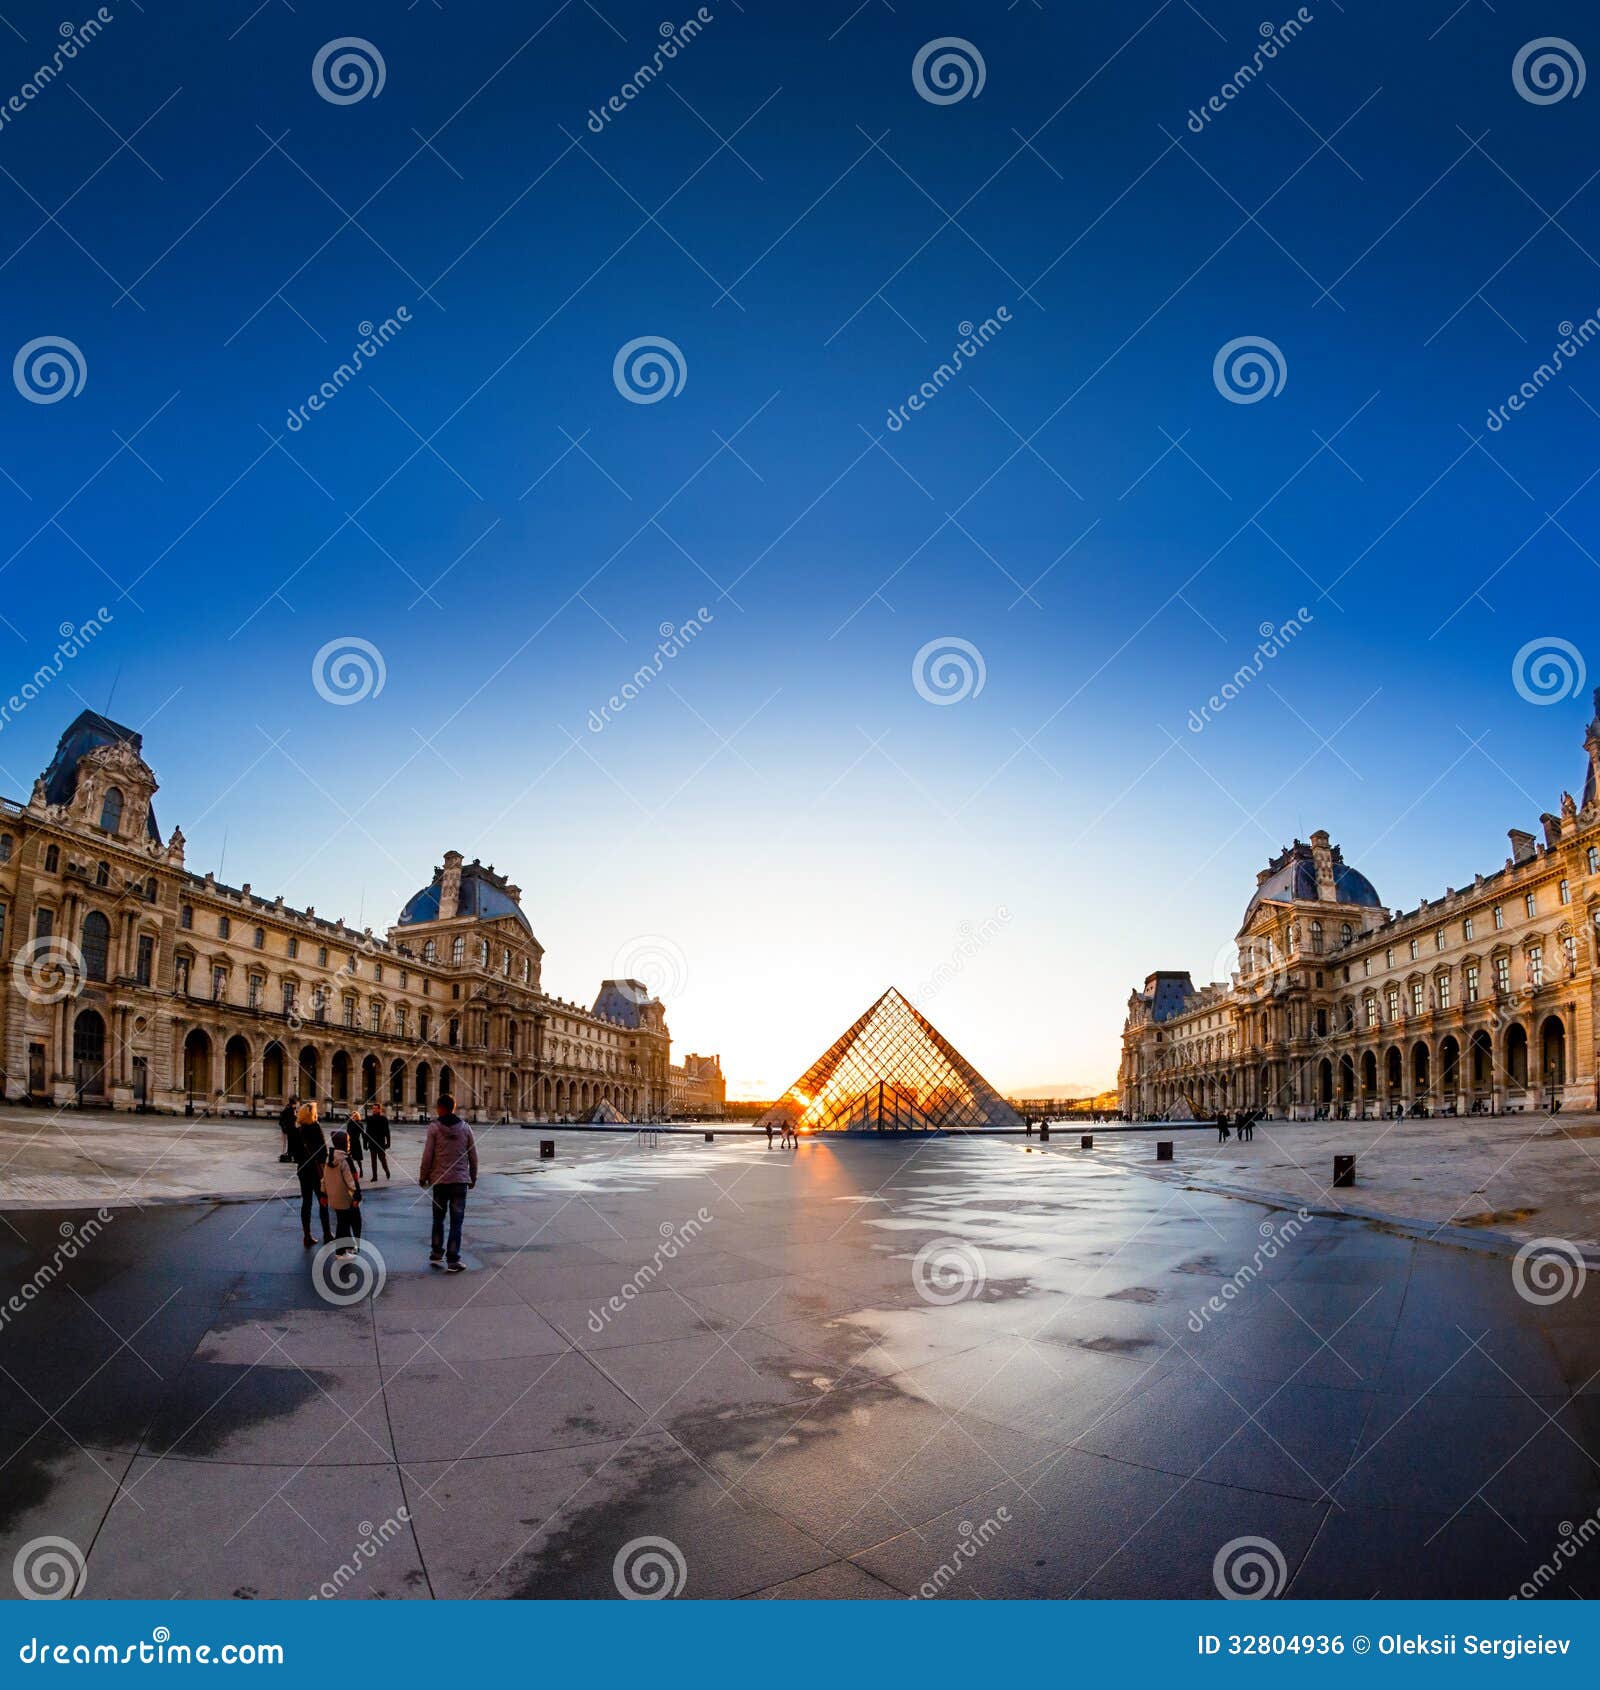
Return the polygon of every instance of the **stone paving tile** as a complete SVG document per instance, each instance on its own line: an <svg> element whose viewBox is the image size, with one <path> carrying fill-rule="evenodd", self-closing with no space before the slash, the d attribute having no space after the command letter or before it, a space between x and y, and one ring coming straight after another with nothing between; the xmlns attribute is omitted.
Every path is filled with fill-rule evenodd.
<svg viewBox="0 0 1600 1690"><path fill-rule="evenodd" d="M414 1507L417 1532L436 1592L441 1598L470 1596L616 1598L619 1570L643 1589L658 1571L685 1597L740 1597L825 1566L835 1558L812 1539L747 1498L730 1493L669 1437L656 1433L630 1441L494 1460L486 1465L465 1461L449 1467L423 1463L412 1471L426 1490Z"/></svg>
<svg viewBox="0 0 1600 1690"><path fill-rule="evenodd" d="M252 1599L358 1598L396 1600L430 1595L410 1527L399 1517L405 1498L394 1466L331 1466L321 1462L293 1469L139 1458L132 1464L123 1493L112 1507L89 1555L84 1594L99 1598L183 1599L205 1595ZM188 1522L187 1530L173 1530L176 1518Z"/></svg>

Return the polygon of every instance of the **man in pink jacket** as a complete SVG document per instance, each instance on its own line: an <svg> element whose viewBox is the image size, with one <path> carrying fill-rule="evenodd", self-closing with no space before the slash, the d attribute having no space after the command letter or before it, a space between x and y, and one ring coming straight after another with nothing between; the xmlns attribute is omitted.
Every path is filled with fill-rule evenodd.
<svg viewBox="0 0 1600 1690"><path fill-rule="evenodd" d="M478 1160L475 1138L470 1126L455 1113L453 1097L446 1093L437 1099L435 1120L429 1126L422 1155L419 1183L432 1191L432 1223L430 1264L454 1272L464 1271L460 1258L461 1238L467 1190L476 1184ZM448 1246L445 1240L445 1215L449 1214Z"/></svg>

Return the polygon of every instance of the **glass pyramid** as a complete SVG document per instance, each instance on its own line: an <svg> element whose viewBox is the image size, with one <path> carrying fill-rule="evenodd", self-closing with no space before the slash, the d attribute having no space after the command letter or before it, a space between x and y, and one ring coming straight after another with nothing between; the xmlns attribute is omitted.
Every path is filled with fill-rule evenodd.
<svg viewBox="0 0 1600 1690"><path fill-rule="evenodd" d="M858 1131L893 1132L996 1129L1023 1130L1018 1114L895 988L888 989L756 1123L778 1127L787 1122L801 1132Z"/></svg>

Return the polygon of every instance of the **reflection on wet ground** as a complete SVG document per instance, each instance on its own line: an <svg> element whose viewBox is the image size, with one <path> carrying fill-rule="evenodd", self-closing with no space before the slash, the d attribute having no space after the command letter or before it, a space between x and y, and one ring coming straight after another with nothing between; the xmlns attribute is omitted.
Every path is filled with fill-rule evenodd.
<svg viewBox="0 0 1600 1690"><path fill-rule="evenodd" d="M1510 1260L1189 1190L1081 1155L1012 1141L813 1142L787 1153L755 1141L664 1143L657 1151L560 1133L556 1163L484 1180L469 1202L467 1276L429 1271L425 1198L412 1186L377 1187L366 1206L366 1235L384 1259L382 1292L341 1307L320 1296L287 1203L201 1203L118 1211L90 1237L87 1211L11 1213L0 1230L0 1403L0 1565L41 1536L63 1537L82 1554L84 1595L115 1596L615 1596L641 1554L683 1596L1214 1596L1241 1539L1261 1539L1267 1581L1291 1596L1600 1594L1600 1572L1559 1548L1600 1503L1600 1316L1591 1284L1539 1305L1520 1295Z"/></svg>

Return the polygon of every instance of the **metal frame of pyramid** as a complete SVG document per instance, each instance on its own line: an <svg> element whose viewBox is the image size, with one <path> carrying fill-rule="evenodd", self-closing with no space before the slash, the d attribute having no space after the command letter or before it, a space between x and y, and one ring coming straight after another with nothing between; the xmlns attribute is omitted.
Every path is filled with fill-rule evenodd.
<svg viewBox="0 0 1600 1690"><path fill-rule="evenodd" d="M1020 1116L941 1034L892 986L855 1022L757 1122L757 1126L787 1124L806 1132L847 1131L884 1133L953 1130L1023 1130Z"/></svg>

